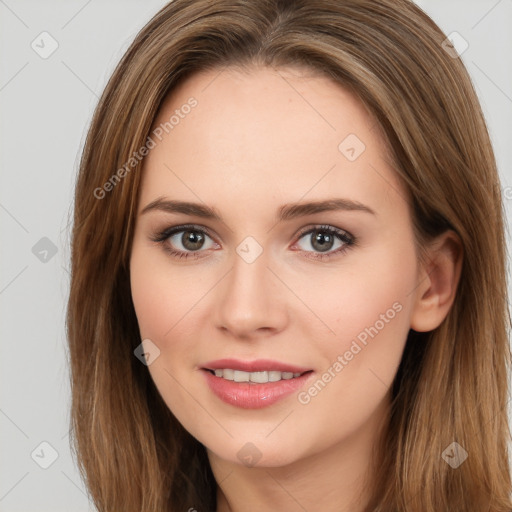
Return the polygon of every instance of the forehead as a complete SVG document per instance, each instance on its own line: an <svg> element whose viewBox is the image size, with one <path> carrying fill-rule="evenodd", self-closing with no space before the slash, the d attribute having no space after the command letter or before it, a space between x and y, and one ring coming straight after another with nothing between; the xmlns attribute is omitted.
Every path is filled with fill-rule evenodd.
<svg viewBox="0 0 512 512"><path fill-rule="evenodd" d="M308 193L308 199L334 194L359 194L356 198L383 202L382 194L400 193L400 183L387 161L387 149L374 118L354 94L328 78L300 68L278 68L255 67L245 70L232 68L207 70L193 75L179 85L164 101L153 124L152 133L158 130L159 136L152 136L156 145L145 158L142 197L149 201L158 196L175 193L182 199L208 198L234 201L234 192L240 200L255 204L270 191L285 202L296 201Z"/></svg>
<svg viewBox="0 0 512 512"><path fill-rule="evenodd" d="M256 143L256 129L263 129L268 132L273 128L285 127L290 129L280 134L279 143L289 141L301 142L299 139L326 138L329 131L338 137L345 128L349 127L362 135L365 131L376 127L376 121L356 95L324 75L304 67L273 68L254 65L247 68L235 68L211 69L195 73L176 87L165 99L154 122L154 127L164 123L175 113L185 106L190 97L197 99L198 107L193 109L192 116L213 125L217 121L219 130L215 135L220 137L224 133L230 133L230 128L244 127L248 133L254 134ZM270 137L266 143L279 142ZM192 127L199 131L201 126L196 124ZM172 136L180 131L173 129ZM295 125L297 120L301 122L300 126Z"/></svg>

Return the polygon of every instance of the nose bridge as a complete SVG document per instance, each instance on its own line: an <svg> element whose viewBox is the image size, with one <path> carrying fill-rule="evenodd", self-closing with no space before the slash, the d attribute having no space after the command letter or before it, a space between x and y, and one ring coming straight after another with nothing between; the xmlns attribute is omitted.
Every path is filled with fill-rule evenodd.
<svg viewBox="0 0 512 512"><path fill-rule="evenodd" d="M232 269L227 276L217 303L219 325L240 335L248 335L253 331L263 328L281 329L285 320L285 309L282 303L282 295L278 292L273 274L269 269L272 265L269 256L270 252L265 250L259 242L253 237L249 236L244 239L235 249L232 261Z"/></svg>
<svg viewBox="0 0 512 512"><path fill-rule="evenodd" d="M252 236L247 236L235 249L235 253L233 259L233 267L229 280L230 296L241 304L248 300L251 301L259 301L259 295L265 296L269 286L269 278L271 274L267 267L271 264L268 257L268 251L265 251L262 245Z"/></svg>

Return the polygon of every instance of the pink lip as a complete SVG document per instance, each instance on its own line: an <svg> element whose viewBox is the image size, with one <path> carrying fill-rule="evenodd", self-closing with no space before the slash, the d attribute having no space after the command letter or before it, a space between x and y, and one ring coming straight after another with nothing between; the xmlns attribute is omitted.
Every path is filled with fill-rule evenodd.
<svg viewBox="0 0 512 512"><path fill-rule="evenodd" d="M264 359L260 359L252 361L243 361L230 358L226 358L205 363L202 366L203 369L209 369L213 370L218 369L228 369L239 370L248 372L269 371L276 371L298 373L303 373L311 370L310 368L300 367L276 361Z"/></svg>
<svg viewBox="0 0 512 512"><path fill-rule="evenodd" d="M273 404L300 389L315 374L312 370L267 360L259 360L251 362L243 362L232 359L224 359L206 363L202 370L210 390L219 398L226 403L245 409L259 409ZM299 377L261 384L246 382L239 383L215 376L208 369L212 370L219 369L231 369L251 372L260 371L275 371L301 373Z"/></svg>

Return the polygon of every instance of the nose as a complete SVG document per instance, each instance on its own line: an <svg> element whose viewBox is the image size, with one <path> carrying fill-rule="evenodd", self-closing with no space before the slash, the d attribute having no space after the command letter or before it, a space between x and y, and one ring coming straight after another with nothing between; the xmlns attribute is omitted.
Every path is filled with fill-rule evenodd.
<svg viewBox="0 0 512 512"><path fill-rule="evenodd" d="M232 267L217 288L215 299L215 322L217 327L237 339L252 339L256 337L268 336L282 331L287 325L289 308L286 303L291 294L277 277L272 262L264 250L254 260L236 252L234 254Z"/></svg>

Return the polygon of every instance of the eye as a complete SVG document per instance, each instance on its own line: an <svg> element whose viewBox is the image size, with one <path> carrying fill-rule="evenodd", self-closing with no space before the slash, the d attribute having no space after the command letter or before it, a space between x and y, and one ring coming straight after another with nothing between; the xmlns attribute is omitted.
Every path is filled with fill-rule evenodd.
<svg viewBox="0 0 512 512"><path fill-rule="evenodd" d="M165 251L175 258L197 258L204 257L200 254L213 246L220 247L212 239L206 228L193 225L182 225L168 228L151 237L152 241L162 244ZM301 251L308 254L308 258L328 260L331 256L341 254L356 243L356 239L346 231L327 225L322 225L303 229L299 235L299 240L305 239L307 243L301 247ZM333 251L333 247L338 242L338 247ZM207 239L213 242L208 246ZM292 248L299 244L297 242Z"/></svg>
<svg viewBox="0 0 512 512"><path fill-rule="evenodd" d="M299 240L304 238L307 243L302 247L306 253L312 253L307 257L315 259L328 259L334 255L341 254L356 243L356 239L347 232L328 225L322 225L308 228L300 234ZM337 250L332 250L337 241L338 245ZM309 250L309 247L313 249L313 252Z"/></svg>
<svg viewBox="0 0 512 512"><path fill-rule="evenodd" d="M165 250L172 256L179 258L187 258L191 256L195 258L200 257L196 253L201 252L202 249L207 249L212 247L205 247L205 242L207 238L213 241L204 228L199 228L193 225L185 226L184 225L168 228L157 234L152 240L162 244ZM178 247L177 251L174 247Z"/></svg>

